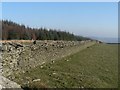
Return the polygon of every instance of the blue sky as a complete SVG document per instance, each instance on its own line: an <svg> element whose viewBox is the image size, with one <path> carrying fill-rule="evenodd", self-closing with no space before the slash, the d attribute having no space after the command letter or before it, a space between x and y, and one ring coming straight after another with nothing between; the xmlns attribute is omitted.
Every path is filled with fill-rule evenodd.
<svg viewBox="0 0 120 90"><path fill-rule="evenodd" d="M68 31L77 35L87 36L102 37L117 37L118 35L118 6L117 2L73 2L49 2L45 3L39 2L40 3L34 2L36 3L30 2L22 2L7 2L5 3L6 2L2 3L2 18L5 19L11 20L18 23L27 25L31 27L35 27L37 28L42 27L59 29Z"/></svg>

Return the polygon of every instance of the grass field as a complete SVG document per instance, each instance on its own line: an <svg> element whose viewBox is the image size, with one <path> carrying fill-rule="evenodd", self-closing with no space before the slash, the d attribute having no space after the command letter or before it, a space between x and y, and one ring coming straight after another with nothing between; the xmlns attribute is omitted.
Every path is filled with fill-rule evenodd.
<svg viewBox="0 0 120 90"><path fill-rule="evenodd" d="M14 80L23 86L23 87L36 88L43 88L45 87L50 88L54 87L65 88L104 88L116 88L118 83L118 49L117 44L96 44L83 50L75 54L64 58L60 60L54 61L56 62L47 63L41 66L39 66L25 73L18 76L17 74L16 77L18 79Z"/></svg>

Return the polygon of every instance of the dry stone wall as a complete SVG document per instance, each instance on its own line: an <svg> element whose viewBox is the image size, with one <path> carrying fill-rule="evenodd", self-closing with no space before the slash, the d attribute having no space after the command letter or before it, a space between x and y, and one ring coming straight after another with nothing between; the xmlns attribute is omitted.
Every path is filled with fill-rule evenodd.
<svg viewBox="0 0 120 90"><path fill-rule="evenodd" d="M91 45L94 44L90 41L59 41L37 41L37 43L35 44L31 43L27 43L21 44L22 43L12 42L4 43L2 44L2 48L0 48L0 50L2 57L2 65L3 73L2 71L3 76L7 77L8 79L13 80L15 78L14 74L16 73L20 73L20 72L24 73L26 71L39 65L41 65L47 62L55 62L55 60L57 60L63 57L67 56L76 52L80 50L78 49L83 45L88 45L85 43L91 43Z"/></svg>
<svg viewBox="0 0 120 90"><path fill-rule="evenodd" d="M2 52L3 48L2 47L2 43L0 43L0 90L7 90L8 89L13 90L17 90L15 89L20 90L24 90L20 88L22 87L21 86L14 82L8 79L3 76L2 77L3 67L2 61L3 62L2 56Z"/></svg>

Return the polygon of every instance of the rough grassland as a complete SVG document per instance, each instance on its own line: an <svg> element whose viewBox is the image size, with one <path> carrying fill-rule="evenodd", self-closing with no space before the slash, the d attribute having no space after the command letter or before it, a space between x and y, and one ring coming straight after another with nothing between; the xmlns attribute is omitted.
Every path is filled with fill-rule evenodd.
<svg viewBox="0 0 120 90"><path fill-rule="evenodd" d="M47 63L41 66L38 66L38 67L31 70L30 71L20 75L19 77L17 74L16 78L18 79L14 80L23 86L23 87L36 88L47 87L47 88L51 87L68 88L79 88L77 87L84 88L115 88L117 87L118 79L118 49L117 45L113 44L114 45L106 44L96 44L83 50L73 55L69 56L57 61L49 63Z"/></svg>

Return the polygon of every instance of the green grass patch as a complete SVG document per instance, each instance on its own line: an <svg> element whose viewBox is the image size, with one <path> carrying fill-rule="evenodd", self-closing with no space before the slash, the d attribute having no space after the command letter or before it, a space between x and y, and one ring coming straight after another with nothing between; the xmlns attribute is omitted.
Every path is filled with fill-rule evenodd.
<svg viewBox="0 0 120 90"><path fill-rule="evenodd" d="M44 87L51 88L57 88L55 87L64 88L116 88L118 83L118 49L117 45L101 44L96 44L92 46L85 49L70 56L64 58L60 60L56 60L55 62L45 63L47 64L42 65L30 70L30 71L23 73L25 74L16 75L16 80L14 80L23 86L23 87L36 88L46 88ZM39 78L39 82L34 80L38 80Z"/></svg>

